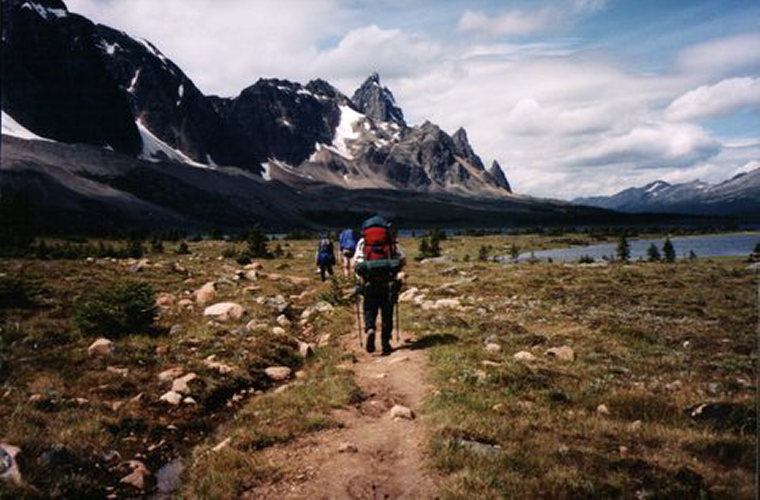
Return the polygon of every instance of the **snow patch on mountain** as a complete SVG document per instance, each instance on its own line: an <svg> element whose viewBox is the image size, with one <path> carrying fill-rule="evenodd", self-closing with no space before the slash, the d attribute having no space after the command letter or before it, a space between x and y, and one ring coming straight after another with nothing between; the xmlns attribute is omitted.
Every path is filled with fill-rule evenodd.
<svg viewBox="0 0 760 500"><path fill-rule="evenodd" d="M358 139L360 134L356 129L356 125L362 120L367 118L363 114L359 113L348 106L344 105L339 105L341 116L339 124L336 129L333 141L333 145L337 153L347 159L352 160L353 156L349 147L348 141L352 141Z"/></svg>
<svg viewBox="0 0 760 500"><path fill-rule="evenodd" d="M138 156L142 159L153 162L169 161L191 165L196 167L209 168L209 165L204 164L194 161L178 150L171 147L157 137L138 119L136 122L142 141L142 153Z"/></svg>
<svg viewBox="0 0 760 500"><path fill-rule="evenodd" d="M38 140L51 141L51 140L35 134L20 124L3 110L1 115L2 129L2 134L28 140Z"/></svg>
<svg viewBox="0 0 760 500"><path fill-rule="evenodd" d="M58 9L48 8L31 1L28 1L23 4L21 8L29 9L34 11L43 18L47 20L51 18L50 16L57 18L62 18L67 16L69 14L63 9Z"/></svg>

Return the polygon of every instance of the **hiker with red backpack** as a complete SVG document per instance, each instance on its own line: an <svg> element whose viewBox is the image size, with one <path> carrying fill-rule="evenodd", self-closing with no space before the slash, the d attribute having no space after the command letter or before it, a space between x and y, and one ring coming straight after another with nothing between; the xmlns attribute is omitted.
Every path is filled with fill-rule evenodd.
<svg viewBox="0 0 760 500"><path fill-rule="evenodd" d="M321 279L324 283L326 279L326 271L331 276L333 276L333 267L335 263L335 258L333 244L328 235L322 235L319 240L315 257L316 263L319 269Z"/></svg>
<svg viewBox="0 0 760 500"><path fill-rule="evenodd" d="M364 324L367 336L365 349L370 353L375 352L377 310L381 312L381 347L383 356L392 353L391 338L393 327L393 315L401 285L398 274L406 263L405 255L397 244L394 228L381 216L373 216L362 224L362 237L357 244L353 262L355 273L363 280L360 289L363 299Z"/></svg>

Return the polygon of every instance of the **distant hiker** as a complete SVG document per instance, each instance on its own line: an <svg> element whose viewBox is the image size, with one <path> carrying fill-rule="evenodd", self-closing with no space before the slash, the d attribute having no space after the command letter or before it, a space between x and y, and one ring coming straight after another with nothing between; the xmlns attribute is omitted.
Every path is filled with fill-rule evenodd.
<svg viewBox="0 0 760 500"><path fill-rule="evenodd" d="M326 271L331 276L333 276L333 267L335 263L334 249L333 244L328 235L323 235L319 240L315 257L316 264L319 268L319 270L322 282L326 280Z"/></svg>
<svg viewBox="0 0 760 500"><path fill-rule="evenodd" d="M343 273L345 277L349 276L351 268L351 262L355 252L357 244L356 237L353 229L345 229L340 233L339 240L339 247L341 263L343 269Z"/></svg>
<svg viewBox="0 0 760 500"><path fill-rule="evenodd" d="M362 226L362 237L358 242L353 262L355 272L362 280L361 292L363 297L364 322L367 335L366 346L367 352L375 352L375 334L378 309L381 313L381 333L382 355L389 355L392 350L390 342L393 328L393 314L401 284L397 276L406 262L405 254L397 244L394 230L384 218L376 216L365 221Z"/></svg>

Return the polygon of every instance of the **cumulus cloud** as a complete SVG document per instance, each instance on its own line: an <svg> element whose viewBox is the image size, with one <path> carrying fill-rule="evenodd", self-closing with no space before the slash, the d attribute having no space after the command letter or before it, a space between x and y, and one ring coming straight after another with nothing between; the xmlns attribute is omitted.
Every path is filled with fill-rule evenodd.
<svg viewBox="0 0 760 500"><path fill-rule="evenodd" d="M670 120L697 120L705 118L714 118L728 114L748 106L757 108L760 104L760 78L742 77L725 79L713 85L703 85L680 96L671 103L665 111L666 118Z"/></svg>
<svg viewBox="0 0 760 500"><path fill-rule="evenodd" d="M630 131L622 135L608 137L584 149L573 160L574 164L590 166L623 163L634 163L641 168L683 167L705 160L717 154L721 148L720 143L713 138L702 128L696 125L680 123L656 123L637 126Z"/></svg>
<svg viewBox="0 0 760 500"><path fill-rule="evenodd" d="M719 75L740 72L756 71L760 70L760 33L755 32L719 38L691 46L682 51L677 58L677 64L681 71L688 73Z"/></svg>

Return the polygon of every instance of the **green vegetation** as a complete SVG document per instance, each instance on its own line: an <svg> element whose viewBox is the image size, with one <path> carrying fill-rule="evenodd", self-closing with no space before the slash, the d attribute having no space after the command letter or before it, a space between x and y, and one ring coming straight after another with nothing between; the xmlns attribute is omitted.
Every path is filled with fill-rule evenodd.
<svg viewBox="0 0 760 500"><path fill-rule="evenodd" d="M661 257L660 253L657 247L653 242L647 249L647 255L648 261L653 262L655 262L660 261Z"/></svg>
<svg viewBox="0 0 760 500"><path fill-rule="evenodd" d="M630 259L630 246L625 235L620 237L617 247L616 254L618 259L624 262L628 262Z"/></svg>
<svg viewBox="0 0 760 500"><path fill-rule="evenodd" d="M96 334L117 337L132 333L147 333L151 328L157 312L155 304L155 295L150 284L138 282L121 282L97 291L85 297L77 304L74 319L76 326L85 334Z"/></svg>
<svg viewBox="0 0 760 500"><path fill-rule="evenodd" d="M666 237L663 246L663 256L665 261L671 263L675 261L676 257L676 253L671 241L670 241L669 237Z"/></svg>

